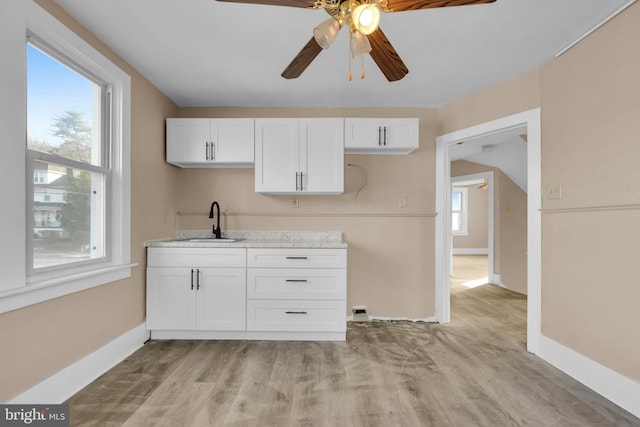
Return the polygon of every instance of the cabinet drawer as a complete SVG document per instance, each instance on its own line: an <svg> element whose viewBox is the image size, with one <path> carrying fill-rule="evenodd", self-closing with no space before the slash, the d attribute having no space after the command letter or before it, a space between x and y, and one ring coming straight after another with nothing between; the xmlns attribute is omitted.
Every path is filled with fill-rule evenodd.
<svg viewBox="0 0 640 427"><path fill-rule="evenodd" d="M152 267L246 267L246 249L242 248L190 248L186 247L178 248L166 248L152 247L147 249L147 266Z"/></svg>
<svg viewBox="0 0 640 427"><path fill-rule="evenodd" d="M278 331L341 332L346 331L346 301L318 301L296 300L248 300L247 305L247 331Z"/></svg>
<svg viewBox="0 0 640 427"><path fill-rule="evenodd" d="M247 272L247 298L252 299L293 299L342 300L346 299L346 269L286 269L264 268L249 268Z"/></svg>
<svg viewBox="0 0 640 427"><path fill-rule="evenodd" d="M247 249L247 267L280 268L346 268L346 249Z"/></svg>

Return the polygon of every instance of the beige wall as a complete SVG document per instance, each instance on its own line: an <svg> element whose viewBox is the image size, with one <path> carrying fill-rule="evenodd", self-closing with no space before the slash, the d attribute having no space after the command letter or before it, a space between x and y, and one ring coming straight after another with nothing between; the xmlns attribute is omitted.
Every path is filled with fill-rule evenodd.
<svg viewBox="0 0 640 427"><path fill-rule="evenodd" d="M179 227L183 229L208 229L211 223L207 217L211 201L218 200L224 213L223 229L257 229L342 230L348 245L348 310L355 305L366 305L371 316L425 318L435 316L434 246L435 208L435 191L433 174L435 163L435 127L436 113L434 109L394 108L300 108L292 109L270 108L180 108L181 117L418 117L420 121L420 148L408 156L376 155L345 155L345 194L338 196L301 196L298 210L290 208L292 196L268 196L254 193L254 169L186 169L180 171ZM367 183L355 197L365 178L359 168L346 166L347 162L355 164L366 170ZM399 198L404 195L408 196L408 208L399 208Z"/></svg>
<svg viewBox="0 0 640 427"><path fill-rule="evenodd" d="M40 0L41 5L132 76L132 125L131 138L132 184L131 188L132 224L131 259L140 265L133 269L131 278L0 315L0 335L4 343L0 356L1 377L0 388L0 401L5 401L142 323L145 318L145 296L144 273L145 261L144 240L173 233L175 221L169 208L176 205L177 172L164 162L164 117L177 114L177 107L144 78L61 10L52 1Z"/></svg>
<svg viewBox="0 0 640 427"><path fill-rule="evenodd" d="M542 111L542 184L562 184L562 200L543 200L542 330L543 334L635 380L640 381L640 286L638 282L638 250L636 246L640 221L640 168L638 164L640 157L638 118L640 114L640 59L637 42L640 38L640 3L636 3L620 15L565 54L543 66L540 72Z"/></svg>
<svg viewBox="0 0 640 427"><path fill-rule="evenodd" d="M640 179L637 119L640 115L640 103L637 95L640 91L640 57L637 53L636 41L640 38L640 3L636 3L560 57L552 60L537 70L456 101L438 110L439 134L449 132L541 106L542 118L542 186L561 184L563 197L559 200L542 200L542 334L636 381L640 380L640 334L636 326L640 323L640 287L637 282L637 251L634 247L640 222L640 192L637 185Z"/></svg>

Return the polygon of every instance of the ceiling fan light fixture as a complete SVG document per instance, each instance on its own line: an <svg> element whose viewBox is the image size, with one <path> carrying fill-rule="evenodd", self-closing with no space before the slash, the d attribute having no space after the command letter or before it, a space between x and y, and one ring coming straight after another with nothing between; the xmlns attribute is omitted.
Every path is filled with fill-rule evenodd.
<svg viewBox="0 0 640 427"><path fill-rule="evenodd" d="M351 54L352 58L356 58L364 55L372 51L372 47L367 37L358 31L355 30L351 32L350 42L351 44Z"/></svg>
<svg viewBox="0 0 640 427"><path fill-rule="evenodd" d="M351 21L354 28L359 32L366 36L371 34L378 29L380 18L380 10L376 4L368 3L363 3L354 8L351 14Z"/></svg>
<svg viewBox="0 0 640 427"><path fill-rule="evenodd" d="M336 37L341 27L340 22L336 19L332 17L318 25L318 26L314 28L313 33L314 38L321 48L326 49L332 44Z"/></svg>

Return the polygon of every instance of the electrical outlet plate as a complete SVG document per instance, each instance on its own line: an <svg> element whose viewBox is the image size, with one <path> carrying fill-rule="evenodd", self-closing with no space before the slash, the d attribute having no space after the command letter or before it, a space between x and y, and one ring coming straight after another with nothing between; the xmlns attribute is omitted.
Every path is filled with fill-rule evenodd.
<svg viewBox="0 0 640 427"><path fill-rule="evenodd" d="M562 186L559 184L551 184L547 186L546 191L546 197L548 200L561 199L562 197Z"/></svg>
<svg viewBox="0 0 640 427"><path fill-rule="evenodd" d="M291 204L291 208L298 208L299 206L299 200L298 196L294 196L292 199Z"/></svg>
<svg viewBox="0 0 640 427"><path fill-rule="evenodd" d="M399 207L402 208L407 208L408 206L408 196L404 195L400 197L399 202Z"/></svg>

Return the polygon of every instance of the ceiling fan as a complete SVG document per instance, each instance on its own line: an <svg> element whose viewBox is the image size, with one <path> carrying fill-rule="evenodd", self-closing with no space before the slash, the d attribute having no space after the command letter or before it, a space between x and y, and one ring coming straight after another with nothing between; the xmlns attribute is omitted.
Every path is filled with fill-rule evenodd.
<svg viewBox="0 0 640 427"><path fill-rule="evenodd" d="M286 79L298 78L322 50L328 48L335 38L342 26L347 25L350 32L350 57L357 58L368 52L389 82L400 80L408 73L408 69L379 26L380 12L395 12L444 7L492 3L496 0L217 0L230 2L318 9L323 9L332 17L317 26L313 32L313 36L281 74ZM351 80L351 71L349 71L349 80ZM360 75L364 79L364 70Z"/></svg>

